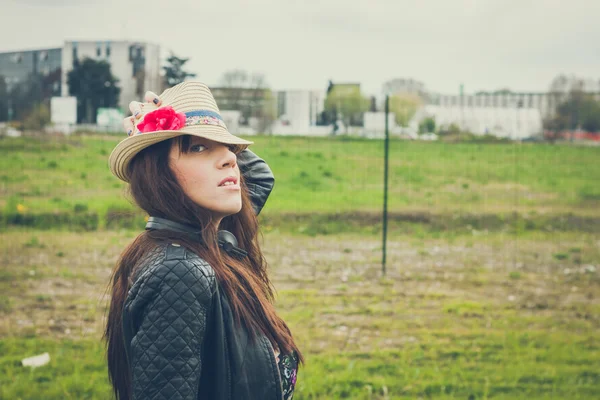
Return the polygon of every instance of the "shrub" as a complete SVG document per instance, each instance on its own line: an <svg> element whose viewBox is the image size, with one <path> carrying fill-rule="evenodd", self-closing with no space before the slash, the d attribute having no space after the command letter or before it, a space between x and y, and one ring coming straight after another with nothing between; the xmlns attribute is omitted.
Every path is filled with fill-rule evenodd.
<svg viewBox="0 0 600 400"><path fill-rule="evenodd" d="M105 218L105 225L107 229L130 228L136 228L141 229L145 226L145 222L143 213L129 209L117 208L109 208L106 213Z"/></svg>
<svg viewBox="0 0 600 400"><path fill-rule="evenodd" d="M83 230L88 231L97 230L99 219L97 213L85 212L79 213L61 212L51 213L49 212L37 214L5 213L0 216L4 225L10 225L43 229L66 228L77 231Z"/></svg>
<svg viewBox="0 0 600 400"><path fill-rule="evenodd" d="M34 106L30 113L26 116L23 122L23 128L27 130L40 130L50 123L51 120L49 107L42 103Z"/></svg>
<svg viewBox="0 0 600 400"><path fill-rule="evenodd" d="M75 213L85 212L88 211L88 207L87 204L84 204L78 203L74 205L74 209L73 207Z"/></svg>
<svg viewBox="0 0 600 400"><path fill-rule="evenodd" d="M424 119L419 123L419 133L435 133L436 125L435 119L431 117L428 117Z"/></svg>
<svg viewBox="0 0 600 400"><path fill-rule="evenodd" d="M600 201L600 187L596 186L587 185L579 189L577 193L578 196L581 201Z"/></svg>
<svg viewBox="0 0 600 400"><path fill-rule="evenodd" d="M556 253L552 256L557 260L564 260L568 258L568 254L564 253Z"/></svg>

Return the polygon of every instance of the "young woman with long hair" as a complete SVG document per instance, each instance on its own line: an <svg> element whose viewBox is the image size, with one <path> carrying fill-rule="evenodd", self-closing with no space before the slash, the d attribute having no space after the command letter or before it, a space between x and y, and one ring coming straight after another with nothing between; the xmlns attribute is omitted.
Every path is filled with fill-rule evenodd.
<svg viewBox="0 0 600 400"><path fill-rule="evenodd" d="M185 82L167 90L159 96L147 92L147 103L132 103L133 116L125 120L129 137L117 145L110 156L109 165L115 175L128 183L133 200L149 216L146 228L123 252L114 270L109 286L111 298L105 333L109 375L117 399L258 399L289 400L293 396L298 366L304 360L286 323L278 316L273 304L273 289L267 273L267 264L259 247L257 218L273 186L273 176L267 164L246 147L252 143L228 133L210 90L200 82Z"/></svg>

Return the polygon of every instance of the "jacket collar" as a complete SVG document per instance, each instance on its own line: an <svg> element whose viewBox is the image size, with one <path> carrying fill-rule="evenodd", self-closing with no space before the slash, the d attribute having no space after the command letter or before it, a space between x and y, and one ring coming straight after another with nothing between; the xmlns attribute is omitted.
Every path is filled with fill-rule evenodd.
<svg viewBox="0 0 600 400"><path fill-rule="evenodd" d="M149 216L145 229L148 230L161 230L161 229L184 233L190 234L197 239L201 239L201 230L191 225L181 223L164 218ZM237 247L238 243L236 237L230 232L226 230L219 230L217 240L219 247L226 251L230 255L239 259L242 259L247 256L247 251Z"/></svg>
<svg viewBox="0 0 600 400"><path fill-rule="evenodd" d="M200 234L201 231L197 228L193 226L181 223L164 218L149 216L146 226L146 230L162 229L185 233L196 234Z"/></svg>

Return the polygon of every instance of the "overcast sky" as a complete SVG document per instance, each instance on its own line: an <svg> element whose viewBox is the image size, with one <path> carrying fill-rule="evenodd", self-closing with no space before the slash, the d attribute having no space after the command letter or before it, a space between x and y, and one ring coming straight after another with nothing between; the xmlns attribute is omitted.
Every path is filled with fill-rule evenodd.
<svg viewBox="0 0 600 400"><path fill-rule="evenodd" d="M520 91L546 91L552 79L559 73L575 74L587 78L600 79L600 1L596 0L313 0L145 0L141 1L107 0L0 0L0 52L62 46L63 40L140 40L155 43L179 56L190 57L189 70L198 74L198 78L210 85L218 84L223 71L236 68L264 73L270 86L275 89L324 89L328 80L360 82L366 94L380 94L382 83L394 77L410 77L424 82L429 90L449 94L458 92L459 84L464 83L466 92L506 87Z"/></svg>

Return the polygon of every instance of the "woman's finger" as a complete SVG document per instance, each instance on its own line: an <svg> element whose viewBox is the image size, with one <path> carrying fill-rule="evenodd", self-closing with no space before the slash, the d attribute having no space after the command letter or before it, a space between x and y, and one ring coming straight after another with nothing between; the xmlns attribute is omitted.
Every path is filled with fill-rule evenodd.
<svg viewBox="0 0 600 400"><path fill-rule="evenodd" d="M134 117L132 116L125 118L123 122L123 125L128 136L130 136L133 134L134 130Z"/></svg>
<svg viewBox="0 0 600 400"><path fill-rule="evenodd" d="M142 103L134 101L133 101L129 104L129 108L135 119L139 119L140 118L142 114L141 110L142 106Z"/></svg>
<svg viewBox="0 0 600 400"><path fill-rule="evenodd" d="M146 102L155 104L156 106L160 106L161 102L161 101L158 95L151 91L147 91L144 97Z"/></svg>

